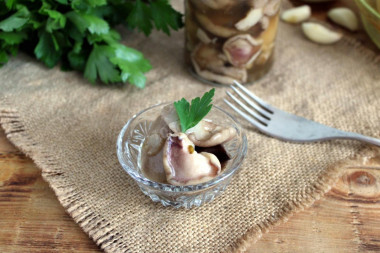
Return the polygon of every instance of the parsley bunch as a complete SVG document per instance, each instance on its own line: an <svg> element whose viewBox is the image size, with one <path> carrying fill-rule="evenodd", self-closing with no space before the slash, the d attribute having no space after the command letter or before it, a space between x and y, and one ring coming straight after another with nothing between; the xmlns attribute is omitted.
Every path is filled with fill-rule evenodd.
<svg viewBox="0 0 380 253"><path fill-rule="evenodd" d="M98 79L107 84L111 83L128 82L141 88L145 86L146 79L144 73L151 69L151 65L141 52L120 43L120 35L113 27L121 24L130 29L136 29L148 36L154 28L170 35L170 29L176 30L183 26L181 14L175 11L167 0L5 0L0 2L0 66L6 63L10 55L16 55L19 49L35 56L47 66L52 67L60 63L63 70L76 70L84 72L84 76L93 83Z"/></svg>

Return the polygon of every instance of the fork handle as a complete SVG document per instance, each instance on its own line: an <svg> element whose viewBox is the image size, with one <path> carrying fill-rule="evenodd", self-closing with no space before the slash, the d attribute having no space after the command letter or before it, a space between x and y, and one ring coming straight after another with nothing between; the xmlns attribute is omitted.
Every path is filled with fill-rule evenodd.
<svg viewBox="0 0 380 253"><path fill-rule="evenodd" d="M380 146L380 139L378 139L371 137L367 136L352 132L339 131L338 133L337 131L337 136L334 137L336 138L345 139L356 140L371 144L378 146Z"/></svg>

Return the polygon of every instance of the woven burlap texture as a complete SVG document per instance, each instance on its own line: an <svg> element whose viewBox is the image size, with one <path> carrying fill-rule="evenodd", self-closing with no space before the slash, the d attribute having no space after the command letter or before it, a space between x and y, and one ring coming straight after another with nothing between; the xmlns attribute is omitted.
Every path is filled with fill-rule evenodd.
<svg viewBox="0 0 380 253"><path fill-rule="evenodd" d="M333 141L309 144L296 144L284 142L262 135L242 120L249 141L247 157L225 193L212 202L201 207L188 210L165 207L153 202L141 192L135 183L119 165L116 154L116 139L121 128L132 115L147 107L160 102L177 100L182 97L191 98L202 94L211 88L195 80L188 72L183 59L183 30L169 37L157 32L148 38L134 34L128 34L125 43L142 51L152 62L154 69L147 74L148 80L146 89L141 90L131 86L112 88L91 85L78 74L73 72L63 72L56 68L50 70L34 60L25 56L14 58L0 70L0 122L10 140L35 161L66 210L91 238L106 252L217 252L242 251L268 228L289 216L292 212L310 204L327 190L338 169L350 162L346 159L358 155L371 155L368 146L354 141ZM357 42L347 38L332 46L320 46L307 41L302 35L299 27L280 24L274 65L269 74L248 88L270 103L282 109L341 129L379 137L380 79L379 63L374 54L361 47ZM223 107L226 88L217 87L215 101Z"/></svg>

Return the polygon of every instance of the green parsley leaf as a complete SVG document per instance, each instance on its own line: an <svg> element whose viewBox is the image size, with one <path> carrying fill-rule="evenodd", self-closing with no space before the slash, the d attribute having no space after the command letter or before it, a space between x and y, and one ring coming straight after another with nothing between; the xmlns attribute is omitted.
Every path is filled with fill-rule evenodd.
<svg viewBox="0 0 380 253"><path fill-rule="evenodd" d="M81 33L84 33L87 28L91 34L104 34L109 32L109 26L107 22L105 20L93 15L88 14L75 11L71 11L66 14L66 16L77 28Z"/></svg>
<svg viewBox="0 0 380 253"><path fill-rule="evenodd" d="M55 66L58 62L60 58L61 54L61 51L59 51L58 44L53 34L49 33L45 31L42 31L40 37L39 41L36 47L35 48L34 52L37 58L38 59L42 60L47 66L51 68Z"/></svg>
<svg viewBox="0 0 380 253"><path fill-rule="evenodd" d="M68 59L71 68L77 70L82 71L85 69L86 63L86 55L82 52L75 52L74 50L68 53Z"/></svg>
<svg viewBox="0 0 380 253"><path fill-rule="evenodd" d="M123 82L129 82L140 88L145 87L146 78L143 73L150 70L152 66L150 64L148 60L146 60L140 52L134 49L118 44L112 46L115 50L115 56L110 59L112 63L118 66L121 70L121 78Z"/></svg>
<svg viewBox="0 0 380 253"><path fill-rule="evenodd" d="M105 45L99 46L95 45L87 61L84 73L84 76L89 80L94 83L98 76L103 82L107 84L110 82L116 82L120 81L119 72L115 65L110 61L110 58L114 57L114 50L112 47Z"/></svg>
<svg viewBox="0 0 380 253"><path fill-rule="evenodd" d="M93 34L104 34L109 32L109 27L108 23L104 20L94 15L82 14L82 16L87 23L89 32Z"/></svg>
<svg viewBox="0 0 380 253"><path fill-rule="evenodd" d="M127 22L132 29L136 28L141 31L147 36L151 33L152 28L151 19L151 12L147 5L140 0L136 0L132 9L127 19Z"/></svg>
<svg viewBox="0 0 380 253"><path fill-rule="evenodd" d="M27 38L27 34L24 32L0 32L0 40L4 40L6 44L11 45L19 44L24 40Z"/></svg>
<svg viewBox="0 0 380 253"><path fill-rule="evenodd" d="M0 51L0 66L8 62L8 56L6 52L4 51Z"/></svg>
<svg viewBox="0 0 380 253"><path fill-rule="evenodd" d="M191 106L186 99L182 98L180 101L174 102L174 106L176 110L180 120L181 127L181 131L184 132L198 124L209 112L211 110L212 106L211 102L214 95L215 90L214 88L207 92L201 98L197 97L191 101Z"/></svg>
<svg viewBox="0 0 380 253"><path fill-rule="evenodd" d="M110 45L113 44L117 43L120 39L121 38L119 33L115 30L111 29L108 33L104 34L92 34L88 35L87 39L89 43L90 44L94 44L98 42L104 42Z"/></svg>
<svg viewBox="0 0 380 253"><path fill-rule="evenodd" d="M183 26L181 14L173 9L168 0L29 0L5 0L0 2L0 67L7 62L10 55L16 55L19 49L29 54L34 52L35 57L51 68L60 62L62 70L69 70L73 69L85 72L84 76L94 83L98 78L104 83L117 82L128 82L140 88L144 87L146 82L145 72L149 71L152 67L148 61L141 52L125 46L120 42L121 36L114 28L120 25L131 28L149 35L153 29L160 30L167 34Z"/></svg>
<svg viewBox="0 0 380 253"><path fill-rule="evenodd" d="M61 13L57 11L53 10L45 10L49 17L48 21L47 19L46 30L51 33L54 30L60 29L65 27L66 23L66 17Z"/></svg>
<svg viewBox="0 0 380 253"><path fill-rule="evenodd" d="M15 5L16 0L5 0L6 7L9 9L12 9Z"/></svg>
<svg viewBox="0 0 380 253"><path fill-rule="evenodd" d="M107 3L107 1L105 0L85 0L85 2L87 2L89 6L93 7L102 6L106 5Z"/></svg>
<svg viewBox="0 0 380 253"><path fill-rule="evenodd" d="M57 2L63 5L68 5L68 1L66 0L54 0Z"/></svg>
<svg viewBox="0 0 380 253"><path fill-rule="evenodd" d="M168 35L170 35L170 31L169 27L170 27L175 30L177 30L183 25L182 20L182 15L174 10L168 2L167 0L157 0L151 2L151 12L154 23L157 30L161 30Z"/></svg>
<svg viewBox="0 0 380 253"><path fill-rule="evenodd" d="M27 8L25 7L21 7L17 12L5 19L0 22L0 30L2 30L6 32L9 32L20 28L25 24L28 22L30 14Z"/></svg>

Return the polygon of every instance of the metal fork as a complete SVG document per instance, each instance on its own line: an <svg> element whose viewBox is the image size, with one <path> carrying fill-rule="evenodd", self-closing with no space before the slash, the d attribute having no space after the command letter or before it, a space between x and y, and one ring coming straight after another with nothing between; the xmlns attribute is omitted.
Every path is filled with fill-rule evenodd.
<svg viewBox="0 0 380 253"><path fill-rule="evenodd" d="M334 139L348 139L361 141L375 145L380 146L380 140L375 138L366 136L351 132L347 132L330 127L278 109L267 103L252 93L246 88L236 81L230 86L235 92L240 99L235 96L229 91L226 92L237 105L244 109L244 111L240 109L224 98L225 103L262 132L268 135L282 140L294 142L312 142L329 140Z"/></svg>

